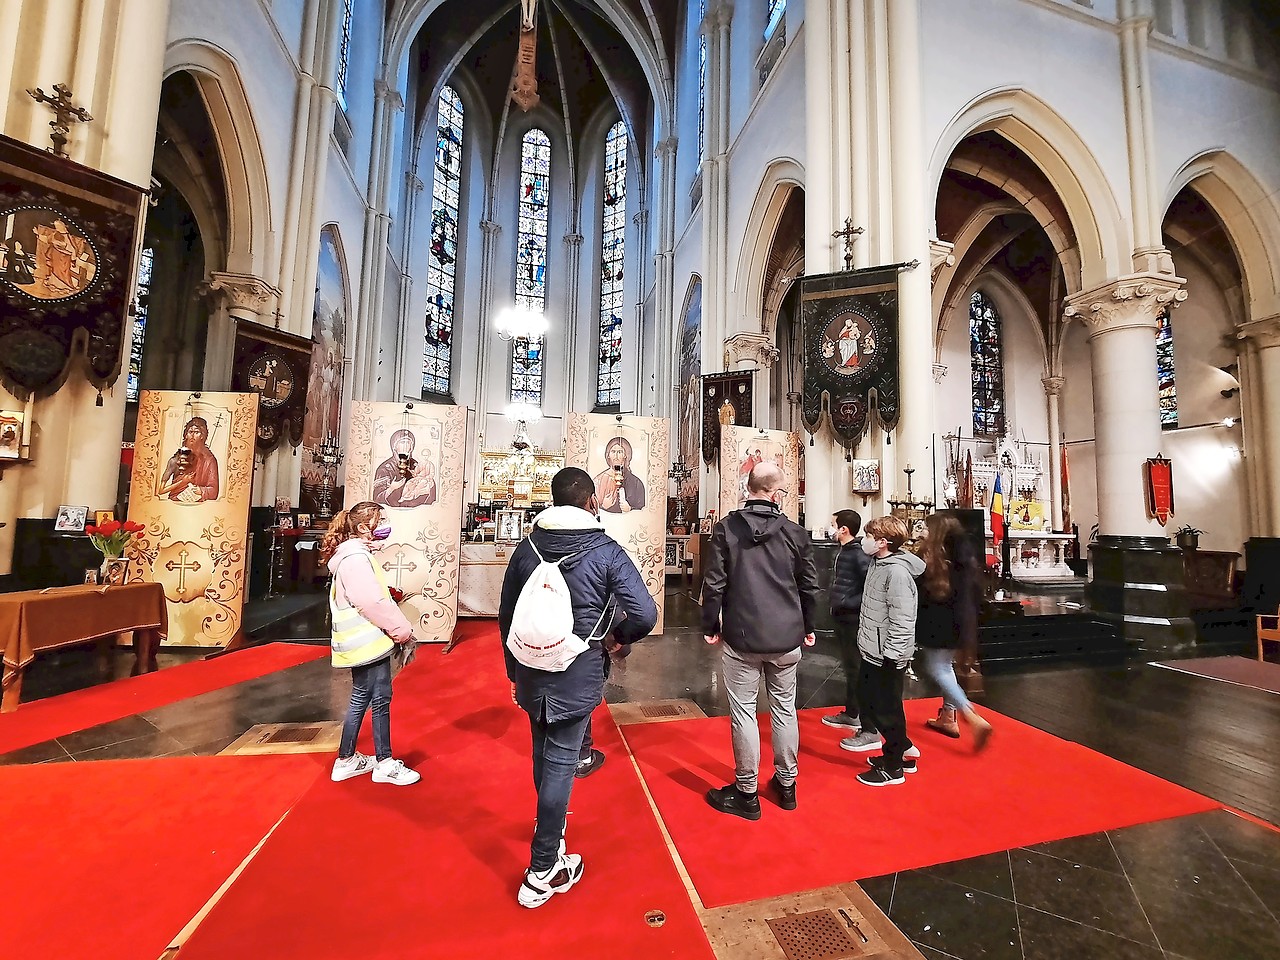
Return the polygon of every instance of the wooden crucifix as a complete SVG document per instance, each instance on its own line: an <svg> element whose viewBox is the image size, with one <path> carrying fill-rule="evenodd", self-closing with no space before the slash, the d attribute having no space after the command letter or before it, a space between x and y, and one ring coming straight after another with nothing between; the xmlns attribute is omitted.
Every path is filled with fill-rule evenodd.
<svg viewBox="0 0 1280 960"><path fill-rule="evenodd" d="M844 239L844 258L846 271L852 270L853 252L853 240L864 232L863 228L853 226L852 217L847 217L842 230L834 232L833 237Z"/></svg>
<svg viewBox="0 0 1280 960"><path fill-rule="evenodd" d="M94 119L84 108L72 105L72 92L65 84L59 83L53 86L55 96L51 96L39 88L26 91L35 101L46 105L55 112L55 119L50 121L52 146L48 151L60 157L67 157L65 146L68 140L69 126L70 122L88 122Z"/></svg>
<svg viewBox="0 0 1280 960"><path fill-rule="evenodd" d="M537 92L536 57L536 16L537 0L521 0L521 26L517 56L510 93L511 98L524 112L528 112L539 104L540 98Z"/></svg>

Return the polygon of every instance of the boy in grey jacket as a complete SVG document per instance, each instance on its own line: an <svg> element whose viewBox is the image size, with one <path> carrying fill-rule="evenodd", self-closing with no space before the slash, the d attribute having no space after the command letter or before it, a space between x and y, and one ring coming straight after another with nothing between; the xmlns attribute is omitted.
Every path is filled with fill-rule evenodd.
<svg viewBox="0 0 1280 960"><path fill-rule="evenodd" d="M841 748L855 752L871 752L881 748L880 739L884 739L881 757L869 757L870 769L858 775L857 780L869 786L882 786L904 783L904 772L915 772L917 751L908 738L902 702L904 674L915 652L915 627L917 612L917 588L915 580L926 569L923 560L901 549L909 534L906 525L899 518L888 516L867 523L860 547L873 559L864 584L858 642L862 662L857 697L865 717L868 713L880 735L864 733L841 741Z"/></svg>

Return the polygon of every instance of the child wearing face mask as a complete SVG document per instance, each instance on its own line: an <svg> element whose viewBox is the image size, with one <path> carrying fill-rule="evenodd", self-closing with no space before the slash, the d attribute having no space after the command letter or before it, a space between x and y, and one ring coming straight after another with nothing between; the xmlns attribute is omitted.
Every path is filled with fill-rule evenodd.
<svg viewBox="0 0 1280 960"><path fill-rule="evenodd" d="M390 736L391 658L396 646L413 640L412 627L395 602L370 549L390 536L391 527L382 521L382 507L367 500L335 515L321 544L321 559L326 561L332 577L330 604L332 619L332 664L352 671L352 695L342 732L339 752L330 777L336 782L371 772L373 782L408 785L419 781L420 775L392 757ZM371 705L375 757L371 758L354 750L359 729Z"/></svg>

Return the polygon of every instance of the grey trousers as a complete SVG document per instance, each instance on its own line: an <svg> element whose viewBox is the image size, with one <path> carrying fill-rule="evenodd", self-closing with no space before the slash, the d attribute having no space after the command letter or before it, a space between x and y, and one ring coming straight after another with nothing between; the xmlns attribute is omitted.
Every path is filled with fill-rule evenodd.
<svg viewBox="0 0 1280 960"><path fill-rule="evenodd" d="M773 753L777 778L782 785L789 786L796 780L799 738L795 702L798 665L801 659L801 648L776 655L741 653L724 644L722 654L723 682L728 695L737 787L745 793L757 792L760 755L759 730L755 713L761 676L765 679L771 719Z"/></svg>

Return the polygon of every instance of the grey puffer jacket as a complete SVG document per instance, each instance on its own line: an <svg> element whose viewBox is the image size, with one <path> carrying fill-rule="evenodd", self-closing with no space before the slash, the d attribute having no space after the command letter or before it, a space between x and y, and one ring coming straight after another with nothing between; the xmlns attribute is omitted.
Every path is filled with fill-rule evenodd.
<svg viewBox="0 0 1280 960"><path fill-rule="evenodd" d="M884 558L873 558L863 590L858 646L862 657L874 664L879 665L892 660L899 669L905 669L914 654L918 598L916 580L925 570L925 561L900 549Z"/></svg>

